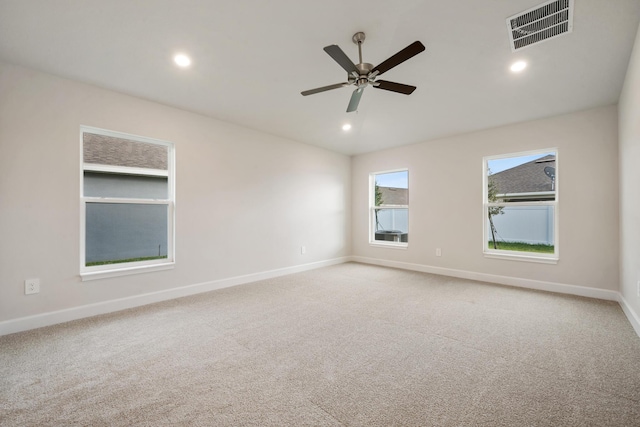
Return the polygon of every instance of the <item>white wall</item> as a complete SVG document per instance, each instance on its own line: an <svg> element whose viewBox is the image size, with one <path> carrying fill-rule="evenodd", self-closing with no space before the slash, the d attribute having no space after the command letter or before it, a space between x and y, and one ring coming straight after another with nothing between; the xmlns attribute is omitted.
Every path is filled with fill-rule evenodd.
<svg viewBox="0 0 640 427"><path fill-rule="evenodd" d="M211 281L338 258L350 255L350 159L345 156L143 100L7 64L0 64L0 321L92 304ZM79 234L80 124L175 142L176 148L176 267L172 270L81 283L79 275ZM41 279L41 293L25 297L23 280L35 277ZM306 254L301 256L300 245L306 245Z"/></svg>
<svg viewBox="0 0 640 427"><path fill-rule="evenodd" d="M481 131L353 157L352 162L352 244L354 256L496 276L501 276L613 291L618 291L618 191L617 110L615 105L577 113ZM558 151L559 217L559 262L555 265L485 258L483 254L482 157L556 147ZM368 244L368 178L371 171L409 168L409 246L406 250L376 247ZM442 257L435 257L435 248L442 248Z"/></svg>
<svg viewBox="0 0 640 427"><path fill-rule="evenodd" d="M637 293L637 283L640 279L640 113L640 30L636 40L618 107L619 113L620 215L620 242L621 292L626 302L635 313L636 317L640 314L640 299Z"/></svg>

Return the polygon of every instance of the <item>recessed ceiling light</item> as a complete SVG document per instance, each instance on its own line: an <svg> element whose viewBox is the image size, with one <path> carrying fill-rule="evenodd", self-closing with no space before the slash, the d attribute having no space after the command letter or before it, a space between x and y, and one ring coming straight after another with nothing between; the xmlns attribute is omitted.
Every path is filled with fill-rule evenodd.
<svg viewBox="0 0 640 427"><path fill-rule="evenodd" d="M348 131L350 130L352 126L349 124L344 124L342 127L343 131Z"/></svg>
<svg viewBox="0 0 640 427"><path fill-rule="evenodd" d="M183 68L188 67L191 63L191 59L187 56L183 54L179 54L175 56L174 57L174 62L179 66Z"/></svg>
<svg viewBox="0 0 640 427"><path fill-rule="evenodd" d="M522 61L518 61L514 63L513 63L510 68L512 72L520 72L524 70L526 68L527 64L526 62Z"/></svg>

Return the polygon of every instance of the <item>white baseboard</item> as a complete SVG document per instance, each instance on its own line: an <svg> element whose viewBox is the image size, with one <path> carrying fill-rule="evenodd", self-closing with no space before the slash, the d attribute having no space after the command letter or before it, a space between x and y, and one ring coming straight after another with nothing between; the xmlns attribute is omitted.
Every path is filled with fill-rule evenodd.
<svg viewBox="0 0 640 427"><path fill-rule="evenodd" d="M182 297L253 282L334 265L350 261L351 257L343 257L334 259L300 265L207 282L176 288L91 304L4 321L0 322L0 336L89 317L118 311Z"/></svg>
<svg viewBox="0 0 640 427"><path fill-rule="evenodd" d="M356 262L404 269L454 277L525 288L594 298L613 301L619 301L620 294L615 291L550 282L482 273L416 264L363 257L354 256L350 258Z"/></svg>
<svg viewBox="0 0 640 427"><path fill-rule="evenodd" d="M350 261L442 275L525 288L614 301L618 302L640 338L640 318L619 292L572 285L503 276L409 263L356 256L348 256L339 258L268 271L218 280L113 300L4 321L0 322L0 336L84 318L131 308L234 286L343 263Z"/></svg>
<svg viewBox="0 0 640 427"><path fill-rule="evenodd" d="M635 331L640 338L640 316L632 308L621 293L619 296L619 303L623 311L627 317Z"/></svg>

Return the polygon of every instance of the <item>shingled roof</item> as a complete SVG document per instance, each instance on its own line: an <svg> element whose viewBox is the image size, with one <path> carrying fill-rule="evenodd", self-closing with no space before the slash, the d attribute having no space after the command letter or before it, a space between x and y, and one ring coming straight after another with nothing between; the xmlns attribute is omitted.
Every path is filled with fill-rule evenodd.
<svg viewBox="0 0 640 427"><path fill-rule="evenodd" d="M547 192L554 191L552 179L543 171L547 167L551 167L555 169L556 164L555 155L549 155L491 175L491 179L496 183L497 191L498 195L503 194L531 193L536 192Z"/></svg>
<svg viewBox="0 0 640 427"><path fill-rule="evenodd" d="M382 196L382 205L408 205L408 189L404 188L384 187L378 186L379 189Z"/></svg>
<svg viewBox="0 0 640 427"><path fill-rule="evenodd" d="M83 154L84 162L103 165L133 167L140 168L166 170L168 169L168 153L167 148L163 146L120 138L84 132L83 135Z"/></svg>

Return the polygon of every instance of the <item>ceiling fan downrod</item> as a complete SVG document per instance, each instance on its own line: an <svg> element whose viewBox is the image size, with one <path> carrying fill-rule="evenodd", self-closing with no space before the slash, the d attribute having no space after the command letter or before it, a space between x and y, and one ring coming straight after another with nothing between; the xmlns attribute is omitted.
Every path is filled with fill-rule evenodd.
<svg viewBox="0 0 640 427"><path fill-rule="evenodd" d="M356 78L356 86L359 88L364 88L369 84L373 84L373 80L377 74L370 75L371 70L373 69L373 65L368 63L363 63L362 56L362 45L366 37L364 32L358 32L353 35L352 40L358 47L359 63L355 64L358 71L358 75L353 74Z"/></svg>
<svg viewBox="0 0 640 427"><path fill-rule="evenodd" d="M354 43L358 45L359 59L359 63L362 63L362 53L361 46L364 41L366 37L364 32L358 32L353 35L352 39Z"/></svg>

